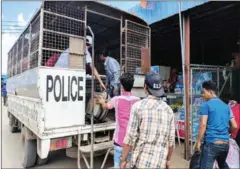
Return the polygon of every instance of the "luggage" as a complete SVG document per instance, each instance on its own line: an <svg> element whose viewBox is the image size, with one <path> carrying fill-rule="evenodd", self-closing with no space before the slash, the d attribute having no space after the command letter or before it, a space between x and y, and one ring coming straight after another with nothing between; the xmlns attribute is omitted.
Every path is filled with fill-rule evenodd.
<svg viewBox="0 0 240 169"><path fill-rule="evenodd" d="M90 97L90 99L87 106L87 110L86 112L87 118L90 118L91 116L91 111L93 107L93 109L94 121L97 122L103 122L105 119L108 113L108 110L103 109L101 105L97 102L97 98L93 98L93 101ZM106 91L104 92L95 92L96 97L98 95L102 95L108 102L110 99L110 97Z"/></svg>
<svg viewBox="0 0 240 169"><path fill-rule="evenodd" d="M200 159L201 153L199 152L194 152L194 153L191 159L189 169L200 169Z"/></svg>

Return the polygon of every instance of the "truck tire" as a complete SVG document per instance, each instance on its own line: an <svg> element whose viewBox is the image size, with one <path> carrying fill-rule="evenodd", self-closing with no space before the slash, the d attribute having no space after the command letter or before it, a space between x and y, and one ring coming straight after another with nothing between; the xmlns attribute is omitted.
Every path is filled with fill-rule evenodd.
<svg viewBox="0 0 240 169"><path fill-rule="evenodd" d="M36 164L36 165L40 166L46 164L48 162L48 158L42 159L37 155Z"/></svg>
<svg viewBox="0 0 240 169"><path fill-rule="evenodd" d="M36 163L37 155L37 144L36 140L26 140L25 138L24 151L24 157L22 166L25 168L33 167Z"/></svg>
<svg viewBox="0 0 240 169"><path fill-rule="evenodd" d="M11 133L15 133L19 132L18 126L16 126L16 122L17 124L15 117L13 115L9 114L9 128Z"/></svg>

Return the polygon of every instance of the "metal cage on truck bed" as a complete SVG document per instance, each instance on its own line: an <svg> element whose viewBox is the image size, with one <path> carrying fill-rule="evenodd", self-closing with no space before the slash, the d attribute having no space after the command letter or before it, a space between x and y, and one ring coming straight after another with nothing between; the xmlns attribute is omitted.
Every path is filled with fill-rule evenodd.
<svg viewBox="0 0 240 169"><path fill-rule="evenodd" d="M72 59L68 61L72 68L77 68L84 69L85 65L84 57L85 53L85 49L77 49L76 44L77 44L76 39L83 39L84 41L87 34L86 26L91 26L95 35L96 35L95 40L96 52L107 46L110 52L111 56L115 57L120 63L124 71L135 73L137 67L141 67L141 48L148 48L150 50L150 28L144 21L137 17L128 13L97 2L91 1L44 1L42 4L41 9L36 13L11 49L8 54L8 77L12 77L34 68L44 66L54 66L54 63L49 63L49 58L54 55L57 56L64 52L71 46L70 53ZM96 67L99 68L101 73L104 73L100 63L96 59ZM150 52L147 54L150 56Z"/></svg>

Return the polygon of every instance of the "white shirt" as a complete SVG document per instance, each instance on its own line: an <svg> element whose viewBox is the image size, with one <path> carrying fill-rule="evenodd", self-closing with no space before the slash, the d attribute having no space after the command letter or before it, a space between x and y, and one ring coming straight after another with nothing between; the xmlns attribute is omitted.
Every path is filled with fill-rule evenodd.
<svg viewBox="0 0 240 169"><path fill-rule="evenodd" d="M58 60L55 65L55 67L68 68L69 66L69 48L65 50L60 56ZM89 53L88 48L86 48L86 64L91 63L92 63L92 60L90 52Z"/></svg>

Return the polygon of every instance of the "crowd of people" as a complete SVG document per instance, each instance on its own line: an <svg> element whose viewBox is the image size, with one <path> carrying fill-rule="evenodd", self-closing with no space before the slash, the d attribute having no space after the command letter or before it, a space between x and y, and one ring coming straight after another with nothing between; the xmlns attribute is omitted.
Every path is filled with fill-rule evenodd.
<svg viewBox="0 0 240 169"><path fill-rule="evenodd" d="M134 82L134 75L130 73L124 73L120 76L120 66L116 59L109 56L107 50L103 50L100 55L100 60L104 62L106 77L106 84L102 85L101 79L97 78L104 89L108 89L111 99L107 102L103 97L99 96L98 100L104 109L115 109L116 125L114 136L114 168L119 168L124 169L129 162L131 168L169 168L172 154L175 144L175 123L173 110L170 107L163 99L165 87L160 74L150 72L146 74L145 79L144 87L147 97L143 99L138 98L131 93ZM220 169L225 169L229 168L226 162L227 155L229 150L229 134L233 132L237 129L237 125L233 115L229 106L219 99L216 94L217 87L213 81L205 81L202 86L202 95L205 101L201 106L200 113L200 124L198 137L195 150L201 152L200 169L212 168L216 159Z"/></svg>

